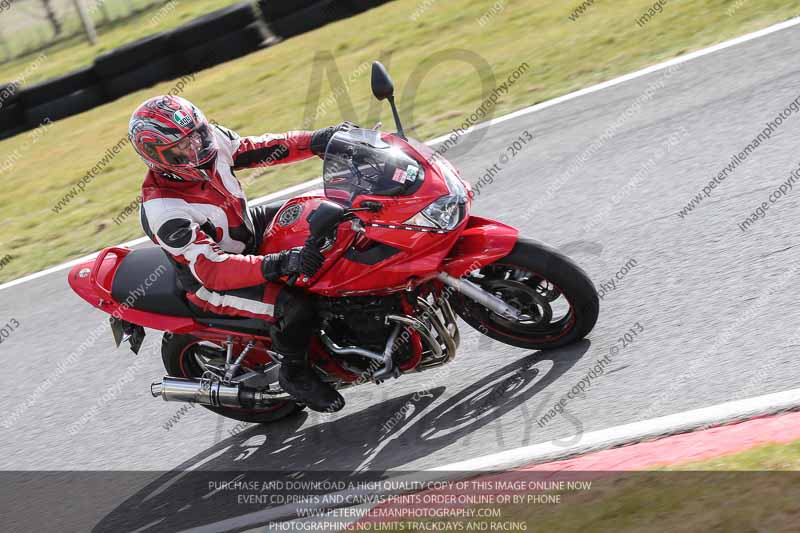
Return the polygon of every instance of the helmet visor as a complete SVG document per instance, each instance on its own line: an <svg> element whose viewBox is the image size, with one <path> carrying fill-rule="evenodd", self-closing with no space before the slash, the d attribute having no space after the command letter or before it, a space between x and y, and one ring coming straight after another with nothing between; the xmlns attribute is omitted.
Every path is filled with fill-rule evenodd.
<svg viewBox="0 0 800 533"><path fill-rule="evenodd" d="M197 167L206 163L216 155L218 146L217 145L216 138L207 124L203 124L174 144L159 149L163 162L167 165L175 167Z"/></svg>

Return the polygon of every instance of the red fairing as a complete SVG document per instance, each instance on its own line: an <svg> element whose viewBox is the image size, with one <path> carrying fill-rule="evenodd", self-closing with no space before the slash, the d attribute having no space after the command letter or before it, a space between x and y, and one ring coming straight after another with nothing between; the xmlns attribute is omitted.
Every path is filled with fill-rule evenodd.
<svg viewBox="0 0 800 533"><path fill-rule="evenodd" d="M322 190L312 190L301 196L293 198L287 201L276 215L266 232L259 252L264 255L304 245L310 233L309 224L307 220L308 216L326 199ZM282 215L288 211L293 212L294 216L287 222ZM326 262L322 269L330 266L330 262Z"/></svg>
<svg viewBox="0 0 800 533"><path fill-rule="evenodd" d="M69 285L80 297L95 307L117 318L142 326L164 331L170 331L176 333L187 333L196 331L200 326L191 318L169 316L136 310L115 301L107 296L110 292L114 275L122 257L113 254L106 254L104 250L97 258L102 262L97 265L97 260L91 260L73 267L68 276ZM94 270L96 274L94 284L92 280L92 274Z"/></svg>
<svg viewBox="0 0 800 533"><path fill-rule="evenodd" d="M442 266L443 270L454 277L460 277L471 271L494 262L510 253L518 240L518 229L492 220L479 217L471 216L466 228Z"/></svg>
<svg viewBox="0 0 800 533"><path fill-rule="evenodd" d="M424 231L406 226L401 222L417 214L423 208L450 192L438 169L417 148L394 136L385 134L383 140L414 156L425 170L426 179L421 187L412 195L395 197L364 195L358 197L353 207L358 207L369 201L379 202L383 207L379 212L359 212L358 216L363 233L359 234L350 223L340 224L334 245L324 252L326 260L322 268L309 283L297 283L311 292L333 297L366 294L385 294L399 291L435 277L446 258L469 223L469 205L463 222L449 232ZM304 244L309 232L306 217L326 198L323 191L312 191L289 201L276 216L265 240L261 253L268 253ZM282 213L296 205L303 205L300 216L285 228L279 224ZM370 248L375 255L377 247L383 256L376 262L370 259Z"/></svg>

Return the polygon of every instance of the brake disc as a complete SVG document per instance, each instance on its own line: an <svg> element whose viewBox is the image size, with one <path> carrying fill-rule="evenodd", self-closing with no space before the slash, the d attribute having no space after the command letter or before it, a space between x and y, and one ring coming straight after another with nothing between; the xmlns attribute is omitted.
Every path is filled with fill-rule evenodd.
<svg viewBox="0 0 800 533"><path fill-rule="evenodd" d="M522 312L521 320L509 320L491 312L491 320L509 327L519 326L534 327L549 324L552 319L553 313L548 297L535 288L521 282L508 279L509 280L489 280L482 283L483 288L495 295Z"/></svg>

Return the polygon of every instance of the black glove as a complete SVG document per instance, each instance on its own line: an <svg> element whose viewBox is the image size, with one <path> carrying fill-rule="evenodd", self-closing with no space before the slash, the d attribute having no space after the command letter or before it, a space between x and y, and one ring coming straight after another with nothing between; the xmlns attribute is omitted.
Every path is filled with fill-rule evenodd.
<svg viewBox="0 0 800 533"><path fill-rule="evenodd" d="M310 278L320 269L324 262L325 258L319 250L307 244L305 247L297 247L277 253L265 255L262 261L262 272L265 279L272 282L276 281L283 276L290 276L302 273Z"/></svg>
<svg viewBox="0 0 800 533"><path fill-rule="evenodd" d="M273 282L278 280L281 276L299 273L301 261L300 263L301 248L294 248L276 253L265 255L262 261L262 273L265 279Z"/></svg>
<svg viewBox="0 0 800 533"><path fill-rule="evenodd" d="M347 121L340 124L317 130L312 134L310 148L313 153L321 157L324 156L327 146L331 138L339 131L348 131L355 128L359 128L359 126L353 123Z"/></svg>
<svg viewBox="0 0 800 533"><path fill-rule="evenodd" d="M303 274L309 277L311 277L318 272L324 263L325 258L316 245L313 237L309 236L302 250L300 259L301 263L300 269Z"/></svg>

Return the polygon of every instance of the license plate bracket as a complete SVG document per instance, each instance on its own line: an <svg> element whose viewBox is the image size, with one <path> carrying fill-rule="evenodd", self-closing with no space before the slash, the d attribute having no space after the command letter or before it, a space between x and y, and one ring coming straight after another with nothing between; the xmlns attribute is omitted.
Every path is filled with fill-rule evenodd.
<svg viewBox="0 0 800 533"><path fill-rule="evenodd" d="M127 340L130 344L130 349L134 354L138 354L145 337L145 332L144 328L121 319L118 319L112 316L110 319L112 334L117 347Z"/></svg>

